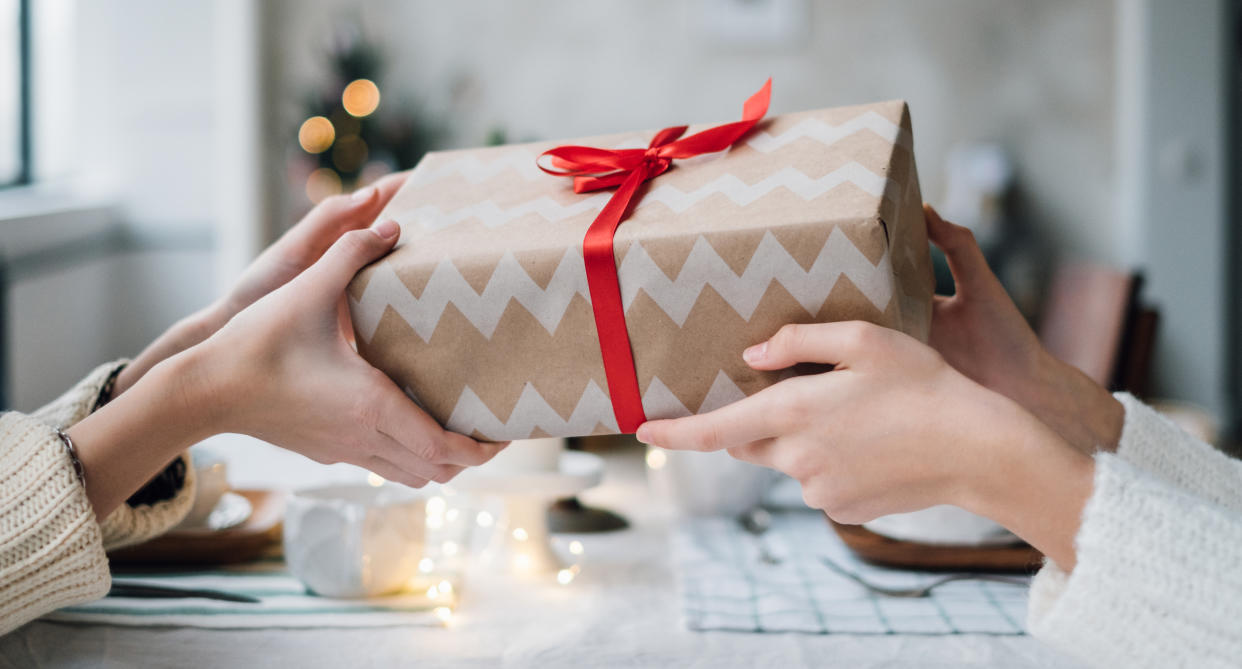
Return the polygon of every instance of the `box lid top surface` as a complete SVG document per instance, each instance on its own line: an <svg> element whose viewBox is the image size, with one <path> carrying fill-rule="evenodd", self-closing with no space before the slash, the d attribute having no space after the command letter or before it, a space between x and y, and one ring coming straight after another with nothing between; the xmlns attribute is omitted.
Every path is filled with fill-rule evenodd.
<svg viewBox="0 0 1242 669"><path fill-rule="evenodd" d="M700 234L813 223L873 221L880 216L883 200L898 197L892 189L906 180L913 164L909 116L904 101L892 101L770 116L728 151L675 161L672 169L647 183L615 236L620 249L633 239ZM432 265L450 257L477 255L495 258L504 253L564 249L570 239L578 242L614 191L610 190L579 194L572 192L572 179L548 175L536 167L537 156L550 148L571 144L609 148L644 148L656 131L637 131L584 138L428 153L379 217L396 219L404 228L400 245L390 258L400 257L402 266ZM693 124L687 135L718 124Z"/></svg>

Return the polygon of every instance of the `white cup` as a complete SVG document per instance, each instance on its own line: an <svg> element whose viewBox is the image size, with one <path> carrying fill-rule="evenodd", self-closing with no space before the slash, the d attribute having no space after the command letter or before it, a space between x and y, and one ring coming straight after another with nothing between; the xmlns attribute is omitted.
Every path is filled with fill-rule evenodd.
<svg viewBox="0 0 1242 669"><path fill-rule="evenodd" d="M706 452L663 450L652 447L648 460L648 480L654 492L670 502L674 509L688 515L704 516L711 515L735 516L758 506L780 475L773 470L737 460L724 451Z"/></svg>
<svg viewBox="0 0 1242 669"><path fill-rule="evenodd" d="M363 485L340 485L302 490L292 495L287 506L283 534L285 559L290 571L314 593L322 596L352 598L387 594L400 590L417 574L419 561L423 554L426 516L424 495L412 489L387 484L378 487Z"/></svg>
<svg viewBox="0 0 1242 669"><path fill-rule="evenodd" d="M486 472L489 476L500 475L559 472L560 455L565 451L566 440L562 438L542 438L538 439L515 440L498 453L490 460L479 467L479 471Z"/></svg>

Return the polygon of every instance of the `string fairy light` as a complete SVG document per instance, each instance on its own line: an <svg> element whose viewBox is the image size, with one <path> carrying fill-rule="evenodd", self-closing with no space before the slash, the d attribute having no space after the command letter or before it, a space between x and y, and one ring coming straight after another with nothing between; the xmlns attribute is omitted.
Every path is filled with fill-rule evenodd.
<svg viewBox="0 0 1242 669"><path fill-rule="evenodd" d="M662 469L667 464L667 455L663 450L652 448L647 451L645 459L648 468L654 470Z"/></svg>
<svg viewBox="0 0 1242 669"><path fill-rule="evenodd" d="M476 524L480 527L486 528L492 526L495 520L492 514L486 511L480 511L476 516Z"/></svg>

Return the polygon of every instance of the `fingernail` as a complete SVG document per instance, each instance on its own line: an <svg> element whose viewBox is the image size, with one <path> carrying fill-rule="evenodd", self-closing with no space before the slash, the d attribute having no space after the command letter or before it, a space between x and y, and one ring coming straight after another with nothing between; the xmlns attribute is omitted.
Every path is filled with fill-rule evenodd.
<svg viewBox="0 0 1242 669"><path fill-rule="evenodd" d="M389 219L378 222L372 226L372 230L383 239L389 240L397 236L400 231L400 226L394 221Z"/></svg>
<svg viewBox="0 0 1242 669"><path fill-rule="evenodd" d="M361 202L370 199L375 191L375 187L368 187L362 188L353 192L350 197L353 202Z"/></svg>
<svg viewBox="0 0 1242 669"><path fill-rule="evenodd" d="M635 434L635 438L642 443L647 444L651 444L651 437L650 439L649 431L644 424L639 427Z"/></svg>
<svg viewBox="0 0 1242 669"><path fill-rule="evenodd" d="M742 356L745 361L749 363L753 363L761 361L766 356L767 342L765 342L749 347L743 351Z"/></svg>

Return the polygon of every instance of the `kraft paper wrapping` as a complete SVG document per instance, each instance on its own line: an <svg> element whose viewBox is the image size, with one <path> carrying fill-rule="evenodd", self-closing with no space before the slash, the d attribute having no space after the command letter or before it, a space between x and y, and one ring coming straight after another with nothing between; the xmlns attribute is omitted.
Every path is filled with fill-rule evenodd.
<svg viewBox="0 0 1242 669"><path fill-rule="evenodd" d="M675 162L673 169L648 183L614 238L619 280L645 413L650 420L710 411L777 382L783 374L751 370L739 356L743 348L769 338L783 324L861 319L927 339L933 285L907 106L897 101L771 117L727 151ZM394 252L359 272L348 291L359 352L449 429L488 440L617 433L606 384L580 247L584 233L612 193L575 194L570 180L546 175L535 166L538 154L564 143L617 148L645 147L654 132L638 132L575 140L429 153L380 216L401 223L402 238Z"/></svg>

